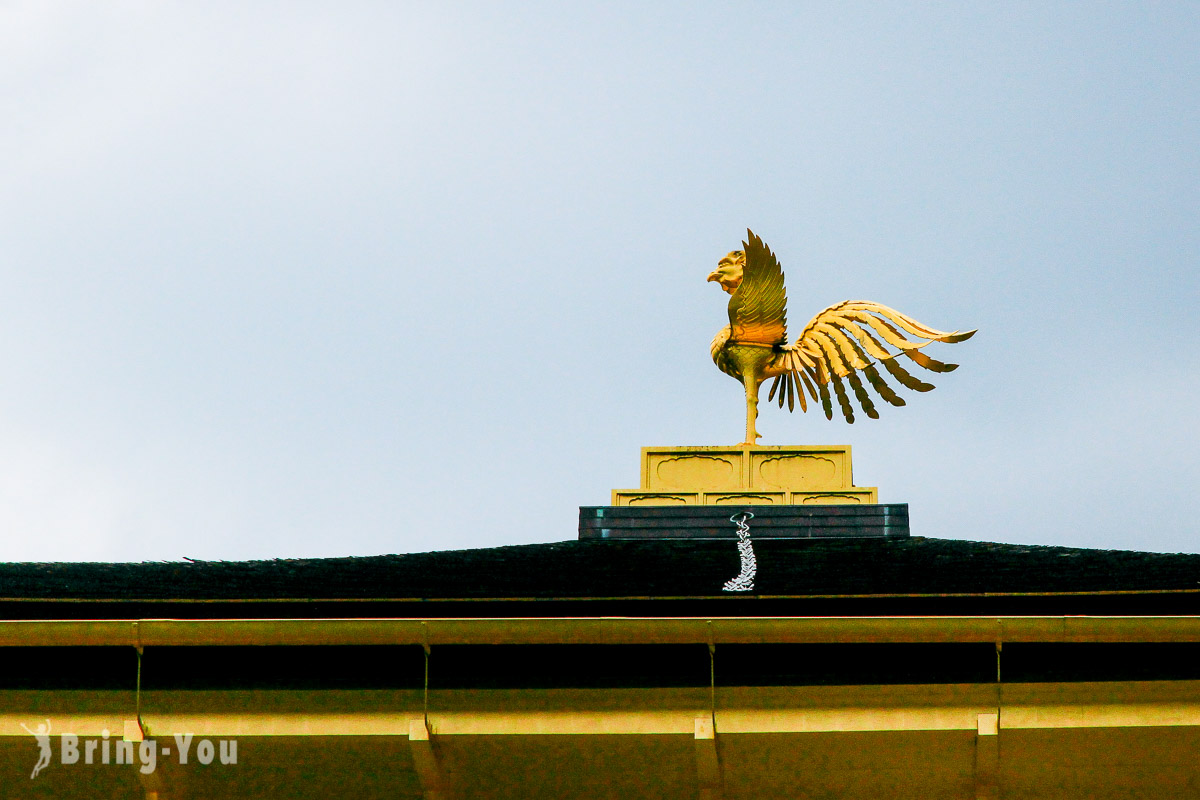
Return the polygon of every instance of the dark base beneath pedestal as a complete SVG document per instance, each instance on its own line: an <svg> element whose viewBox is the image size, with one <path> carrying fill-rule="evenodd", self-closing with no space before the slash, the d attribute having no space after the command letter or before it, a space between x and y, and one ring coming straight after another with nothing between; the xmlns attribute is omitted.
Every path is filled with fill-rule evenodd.
<svg viewBox="0 0 1200 800"><path fill-rule="evenodd" d="M618 506L580 507L579 539L663 539L682 538L737 539L738 526L731 519L748 512L752 517L746 520L752 538L903 538L909 536L908 504L855 505L655 506Z"/></svg>

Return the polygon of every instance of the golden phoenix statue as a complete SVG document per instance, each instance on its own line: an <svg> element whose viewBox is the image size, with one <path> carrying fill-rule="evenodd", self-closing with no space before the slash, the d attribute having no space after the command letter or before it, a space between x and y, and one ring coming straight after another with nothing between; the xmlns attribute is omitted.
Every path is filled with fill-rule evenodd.
<svg viewBox="0 0 1200 800"><path fill-rule="evenodd" d="M862 410L872 419L879 415L859 376L860 372L883 399L896 407L906 404L881 377L872 358L876 359L901 385L922 393L935 388L908 373L895 359L902 354L921 367L936 372L952 372L958 365L936 361L919 351L932 342L958 343L971 337L976 331L942 333L890 308L868 301L847 301L828 307L813 318L794 342L787 344L785 278L776 257L753 232L748 230L744 249L728 253L708 277L732 295L728 308L729 324L716 335L710 349L717 368L744 383L747 406L745 445L755 445L760 437L756 430L759 385L769 378L774 378L768 398L793 411L797 400L802 411L807 411L806 393L822 406L827 419L832 419L831 383L845 420L854 423L854 411L842 379L849 383ZM898 328L923 341L912 342ZM900 351L890 354L886 344Z"/></svg>

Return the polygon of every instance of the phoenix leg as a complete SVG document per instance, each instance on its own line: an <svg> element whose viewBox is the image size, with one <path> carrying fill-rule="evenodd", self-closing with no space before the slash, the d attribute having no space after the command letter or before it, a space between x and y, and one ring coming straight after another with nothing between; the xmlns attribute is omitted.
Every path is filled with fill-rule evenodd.
<svg viewBox="0 0 1200 800"><path fill-rule="evenodd" d="M759 387L765 377L765 373L773 354L772 349L761 345L752 345L736 344L728 347L726 351L735 370L729 371L742 382L745 389L747 406L746 437L742 445L755 446L759 437L756 428Z"/></svg>
<svg viewBox="0 0 1200 800"><path fill-rule="evenodd" d="M746 392L747 407L746 438L742 445L756 445L759 435L756 430L756 424L758 401L758 390L760 383L756 378L748 377L744 380Z"/></svg>

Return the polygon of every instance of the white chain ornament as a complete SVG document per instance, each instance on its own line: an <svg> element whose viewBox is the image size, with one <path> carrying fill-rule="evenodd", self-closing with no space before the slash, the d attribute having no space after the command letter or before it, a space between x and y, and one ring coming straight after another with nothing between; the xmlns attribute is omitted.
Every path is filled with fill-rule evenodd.
<svg viewBox="0 0 1200 800"><path fill-rule="evenodd" d="M738 549L741 561L741 572L737 577L725 583L723 587L724 591L736 592L754 590L753 582L756 572L756 560L749 537L750 531L746 522L755 515L747 510L731 517L730 521L738 524Z"/></svg>

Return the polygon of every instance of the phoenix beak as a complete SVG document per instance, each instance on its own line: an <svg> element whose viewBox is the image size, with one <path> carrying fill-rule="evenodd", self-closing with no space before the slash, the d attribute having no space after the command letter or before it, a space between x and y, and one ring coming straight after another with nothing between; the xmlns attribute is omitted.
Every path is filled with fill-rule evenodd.
<svg viewBox="0 0 1200 800"><path fill-rule="evenodd" d="M706 282L712 282L716 281L719 282L721 277L719 271L712 271L708 276Z"/></svg>

